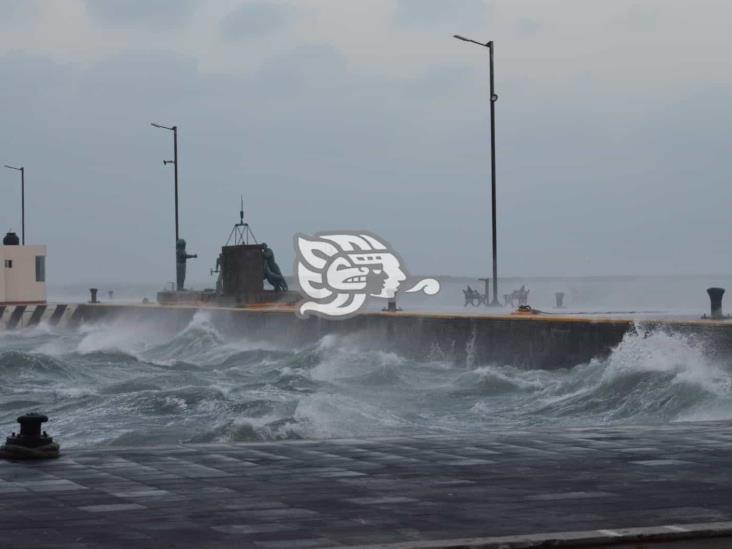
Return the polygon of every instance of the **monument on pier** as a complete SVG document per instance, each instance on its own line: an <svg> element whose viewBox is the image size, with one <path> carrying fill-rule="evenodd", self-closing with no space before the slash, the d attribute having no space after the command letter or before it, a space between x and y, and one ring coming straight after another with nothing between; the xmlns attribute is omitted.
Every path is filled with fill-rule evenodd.
<svg viewBox="0 0 732 549"><path fill-rule="evenodd" d="M210 271L212 275L217 275L216 288L202 291L181 291L180 269L178 283L179 291L164 291L158 293L158 303L163 304L207 304L225 306L241 306L272 303L295 304L301 297L295 292L289 291L287 283L275 259L274 251L265 243L258 242L249 224L244 219L243 199L241 205L239 222L235 224L217 258L215 268ZM178 263L180 267L182 257L189 258L194 256L187 255L184 247L178 249ZM182 264L185 279L185 258ZM265 280L272 288L265 288Z"/></svg>

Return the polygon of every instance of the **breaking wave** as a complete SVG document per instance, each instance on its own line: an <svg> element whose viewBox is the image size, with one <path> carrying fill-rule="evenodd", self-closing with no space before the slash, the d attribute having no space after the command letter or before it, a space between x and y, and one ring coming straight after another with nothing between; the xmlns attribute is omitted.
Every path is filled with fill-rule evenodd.
<svg viewBox="0 0 732 549"><path fill-rule="evenodd" d="M87 326L69 333L42 326L28 331L0 333L0 422L7 433L15 428L15 417L24 411L41 410L52 416L52 428L66 447L169 444L176 443L371 436L437 433L464 433L545 425L566 426L630 423L652 423L732 418L732 365L710 357L700 339L665 332L629 333L607 358L555 371L522 369L502 364L456 364L446 360L420 361L358 344L352 339L331 335L308 347L281 347L244 337L230 338L218 331L208 314L199 311L182 331L124 322Z"/></svg>

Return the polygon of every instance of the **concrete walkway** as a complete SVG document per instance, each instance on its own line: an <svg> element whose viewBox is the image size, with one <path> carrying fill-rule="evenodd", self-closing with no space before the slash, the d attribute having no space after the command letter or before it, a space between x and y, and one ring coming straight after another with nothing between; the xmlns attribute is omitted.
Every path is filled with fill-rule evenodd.
<svg viewBox="0 0 732 549"><path fill-rule="evenodd" d="M439 436L392 439L181 446L149 449L67 450L59 460L33 463L0 462L0 547L240 547L295 548L398 544L402 547L527 547L553 538L568 546L596 547L608 542L626 542L635 548L641 539L684 540L688 547L728 547L732 532L732 468L732 422L664 426L531 431L469 437Z"/></svg>

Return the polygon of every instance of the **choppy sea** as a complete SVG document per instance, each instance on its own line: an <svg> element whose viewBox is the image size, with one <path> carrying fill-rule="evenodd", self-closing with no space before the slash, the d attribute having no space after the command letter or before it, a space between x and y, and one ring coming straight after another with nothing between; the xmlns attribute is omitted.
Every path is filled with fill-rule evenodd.
<svg viewBox="0 0 732 549"><path fill-rule="evenodd" d="M26 411L39 410L53 418L47 429L67 448L265 440L480 432L528 427L615 424L658 424L681 421L732 418L732 364L711 359L700 340L666 333L628 334L608 358L554 371L520 369L504 363L457 364L446 361L416 361L388 351L356 347L347 337L327 336L308 347L276 346L270 342L226 337L217 330L208 312L198 312L184 329L178 330L151 323L105 322L72 330L42 325L29 329L0 333L0 428L4 434L16 429L15 418Z"/></svg>

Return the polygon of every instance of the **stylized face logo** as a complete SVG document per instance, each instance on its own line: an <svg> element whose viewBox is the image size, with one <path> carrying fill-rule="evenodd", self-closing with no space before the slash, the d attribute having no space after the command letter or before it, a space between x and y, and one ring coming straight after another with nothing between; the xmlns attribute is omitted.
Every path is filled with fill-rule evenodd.
<svg viewBox="0 0 732 549"><path fill-rule="evenodd" d="M302 317L310 313L330 317L343 318L359 311L365 304L368 296L389 299L394 297L401 283L407 279L398 256L382 239L364 232L350 233L322 233L313 237L297 234L295 238L296 262L295 272L302 292L309 298L300 304L298 312ZM439 283L433 279L427 279L406 292L424 290L431 295L439 291Z"/></svg>

